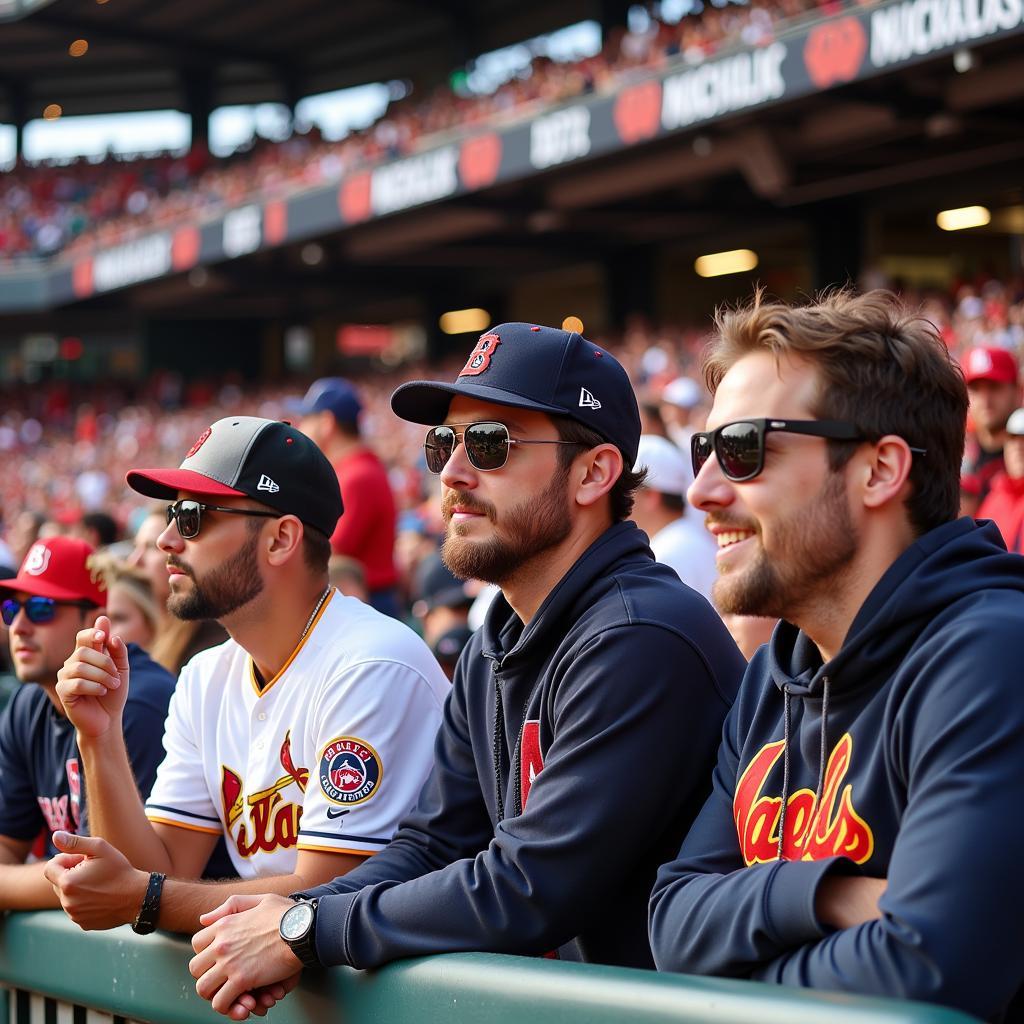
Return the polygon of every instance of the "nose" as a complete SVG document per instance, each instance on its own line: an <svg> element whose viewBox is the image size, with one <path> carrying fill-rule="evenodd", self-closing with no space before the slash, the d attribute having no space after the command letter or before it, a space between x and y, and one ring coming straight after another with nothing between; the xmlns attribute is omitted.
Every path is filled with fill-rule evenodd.
<svg viewBox="0 0 1024 1024"><path fill-rule="evenodd" d="M698 473L686 496L690 505L702 511L726 507L735 500L735 492L733 484L722 474L716 455L712 453Z"/></svg>
<svg viewBox="0 0 1024 1024"><path fill-rule="evenodd" d="M158 537L156 542L158 549L166 553L179 552L184 549L184 541L177 528L176 521L172 519Z"/></svg>
<svg viewBox="0 0 1024 1024"><path fill-rule="evenodd" d="M11 634L24 637L32 634L34 630L34 625L28 617L23 605L19 610L12 622L9 628Z"/></svg>
<svg viewBox="0 0 1024 1024"><path fill-rule="evenodd" d="M469 461L465 446L461 438L458 438L451 456L440 473L440 479L443 485L449 488L466 490L475 487L477 482L477 471Z"/></svg>

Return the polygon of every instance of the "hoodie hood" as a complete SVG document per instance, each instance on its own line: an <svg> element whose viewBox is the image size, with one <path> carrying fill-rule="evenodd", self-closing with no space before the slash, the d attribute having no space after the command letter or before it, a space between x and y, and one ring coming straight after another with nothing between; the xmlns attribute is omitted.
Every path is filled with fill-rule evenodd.
<svg viewBox="0 0 1024 1024"><path fill-rule="evenodd" d="M646 535L630 520L614 525L599 536L552 589L528 624L524 625L500 591L490 607L481 630L482 638L481 650L484 656L499 663L508 658L515 659L528 648L535 650L547 643L545 637L564 637L566 618L575 619L574 609L582 599L591 604L594 599L594 581L609 576L613 567L625 561L640 558L648 563L654 560Z"/></svg>
<svg viewBox="0 0 1024 1024"><path fill-rule="evenodd" d="M840 651L825 665L817 649L808 636L787 621L780 622L770 643L769 670L776 687L793 696L820 697L827 677L834 695L863 686L872 686L904 657L925 624L964 598L977 595L980 589L1024 591L1024 575L1020 558L1007 552L998 529L993 523L961 518L929 531L904 551L881 577L854 618Z"/></svg>

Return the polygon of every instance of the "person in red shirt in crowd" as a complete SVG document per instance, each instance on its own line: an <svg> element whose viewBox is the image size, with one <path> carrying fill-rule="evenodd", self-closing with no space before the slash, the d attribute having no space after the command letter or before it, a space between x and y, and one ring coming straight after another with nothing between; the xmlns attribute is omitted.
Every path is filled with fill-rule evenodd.
<svg viewBox="0 0 1024 1024"><path fill-rule="evenodd" d="M987 494L993 477L1003 469L1003 449L1008 418L1020 403L1020 392L1017 361L1008 350L988 347L975 347L968 352L962 366L970 397L970 419L974 430L968 432L961 476L974 476L980 481L982 501Z"/></svg>
<svg viewBox="0 0 1024 1024"><path fill-rule="evenodd" d="M1015 553L1024 554L1024 408L1019 408L1012 413L1007 422L1004 449L1004 469L993 476L988 494L978 511L977 518L993 520L999 528L1008 550Z"/></svg>
<svg viewBox="0 0 1024 1024"><path fill-rule="evenodd" d="M375 453L365 445L360 435L358 420L362 407L354 387L344 378L322 378L313 383L295 410L301 416L300 429L316 443L332 464L338 476L345 509L331 538L332 552L354 558L363 565L371 606L384 613L400 619L396 587L398 575L394 560L396 525L395 503L385 467Z"/></svg>

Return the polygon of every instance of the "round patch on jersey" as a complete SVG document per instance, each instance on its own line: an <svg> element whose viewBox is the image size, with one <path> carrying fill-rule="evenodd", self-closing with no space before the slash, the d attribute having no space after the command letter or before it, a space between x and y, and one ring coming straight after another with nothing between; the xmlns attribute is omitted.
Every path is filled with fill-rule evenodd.
<svg viewBox="0 0 1024 1024"><path fill-rule="evenodd" d="M361 739L354 737L341 737L331 741L324 749L319 762L319 779L322 791L329 800L338 804L349 806L361 803L372 797L379 787L383 773L380 757L375 750Z"/></svg>

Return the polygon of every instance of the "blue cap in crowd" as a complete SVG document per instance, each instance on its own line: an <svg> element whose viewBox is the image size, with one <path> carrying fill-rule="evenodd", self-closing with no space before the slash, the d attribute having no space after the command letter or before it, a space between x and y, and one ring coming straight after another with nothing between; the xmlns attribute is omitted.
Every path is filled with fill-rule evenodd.
<svg viewBox="0 0 1024 1024"><path fill-rule="evenodd" d="M431 426L443 423L453 396L462 395L491 403L569 417L585 425L621 450L629 467L636 459L641 429L637 399L625 370L612 355L574 332L523 323L505 323L487 331L480 338L455 382L415 381L401 385L392 396L390 405L399 418Z"/></svg>
<svg viewBox="0 0 1024 1024"><path fill-rule="evenodd" d="M301 401L290 406L292 413L304 416L324 411L330 411L339 423L356 424L362 407L354 387L344 378L336 377L320 378L312 384Z"/></svg>

